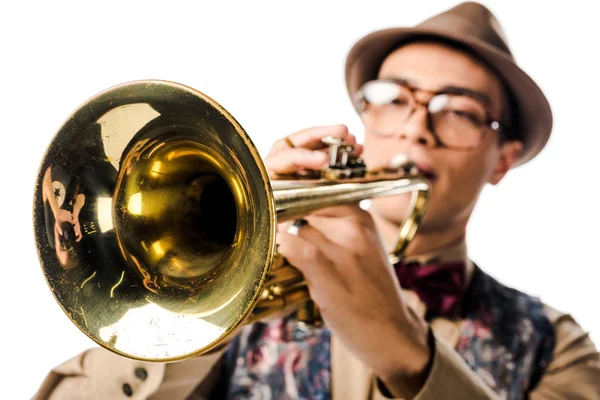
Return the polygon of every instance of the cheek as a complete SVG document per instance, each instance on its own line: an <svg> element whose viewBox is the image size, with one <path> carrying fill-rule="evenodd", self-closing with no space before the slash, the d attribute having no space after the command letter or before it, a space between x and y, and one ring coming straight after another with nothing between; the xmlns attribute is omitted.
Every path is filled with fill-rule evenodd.
<svg viewBox="0 0 600 400"><path fill-rule="evenodd" d="M450 164L446 175L440 179L432 194L436 195L436 188L439 192L439 195L447 199L451 199L465 207L471 204L477 197L482 188L487 181L489 174L489 168L481 157L470 157L459 160L455 160Z"/></svg>
<svg viewBox="0 0 600 400"><path fill-rule="evenodd" d="M361 156L368 167L382 166L381 164L388 162L394 154L393 151L394 146L390 146L389 141L383 140L379 138L374 138L369 135L365 135L364 145L364 149Z"/></svg>

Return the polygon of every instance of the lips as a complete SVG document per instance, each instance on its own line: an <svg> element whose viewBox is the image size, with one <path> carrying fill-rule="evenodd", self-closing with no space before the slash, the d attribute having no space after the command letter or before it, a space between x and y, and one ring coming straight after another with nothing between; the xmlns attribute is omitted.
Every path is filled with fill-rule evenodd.
<svg viewBox="0 0 600 400"><path fill-rule="evenodd" d="M434 169L428 164L424 162L420 161L416 161L412 159L404 154L398 154L390 160L388 165L393 168L397 168L411 161L421 174L428 180L433 181L437 179L437 175Z"/></svg>
<svg viewBox="0 0 600 400"><path fill-rule="evenodd" d="M421 172L426 179L433 181L437 179L437 175L436 173L431 166L422 162L417 161L413 161L418 170Z"/></svg>

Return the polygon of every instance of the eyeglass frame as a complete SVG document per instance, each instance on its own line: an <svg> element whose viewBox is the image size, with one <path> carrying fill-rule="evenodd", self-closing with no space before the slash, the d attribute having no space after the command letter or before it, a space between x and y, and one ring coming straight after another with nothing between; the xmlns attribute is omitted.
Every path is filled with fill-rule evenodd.
<svg viewBox="0 0 600 400"><path fill-rule="evenodd" d="M364 87L368 84L375 82L390 82L407 89L409 91L414 102L412 108L406 118L407 120L414 112L418 105L424 106L426 110L428 128L434 138L436 145L441 147L455 150L470 151L479 148L485 140L488 131L491 130L501 135L510 125L502 123L492 116L486 101L482 101L478 96L470 92L470 90L461 88L444 89L437 91L433 91L414 87L404 80L398 79L373 79L364 83L356 93L354 97L354 104L361 115L366 107L358 105L364 102L364 96L360 97ZM472 146L450 146L442 142L437 133L433 127L432 118L432 114L429 107L432 100L441 95L450 95L459 95L468 97L480 103L485 112L485 121L482 125L480 134L480 138L477 144ZM417 100L416 92L423 92L431 95L431 98L425 102ZM384 136L375 134L378 136Z"/></svg>

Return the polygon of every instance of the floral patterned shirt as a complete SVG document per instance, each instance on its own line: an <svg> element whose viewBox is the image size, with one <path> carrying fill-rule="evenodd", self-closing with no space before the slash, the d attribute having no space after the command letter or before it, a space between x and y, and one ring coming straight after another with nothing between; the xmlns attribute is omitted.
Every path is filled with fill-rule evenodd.
<svg viewBox="0 0 600 400"><path fill-rule="evenodd" d="M536 385L551 359L555 340L553 327L544 311L544 304L538 299L503 285L476 267L470 286L464 296L461 311L461 335L456 349L465 361L502 399L523 399L529 390ZM228 384L227 398L232 399L329 399L331 395L330 333L326 328L307 330L292 317L246 326L228 351L230 380Z"/></svg>

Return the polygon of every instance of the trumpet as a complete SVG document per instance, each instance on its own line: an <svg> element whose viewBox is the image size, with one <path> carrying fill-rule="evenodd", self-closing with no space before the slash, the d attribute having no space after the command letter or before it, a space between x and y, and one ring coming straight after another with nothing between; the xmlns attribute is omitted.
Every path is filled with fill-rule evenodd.
<svg viewBox="0 0 600 400"><path fill-rule="evenodd" d="M398 261L417 231L426 210L429 191L428 182L411 163L379 170L368 170L351 145L333 138L324 138L331 159L325 168L272 179L246 131L220 104L199 91L174 82L147 80L121 84L93 96L70 115L52 139L40 164L34 195L34 232L42 272L58 304L77 327L98 345L123 356L144 361L170 362L208 353L227 344L241 326L295 311L298 320L311 327L323 324L301 273L276 252L276 223L299 218L324 207L357 202L375 197L412 193L411 206L400 228L396 245L390 255L390 262Z"/></svg>

